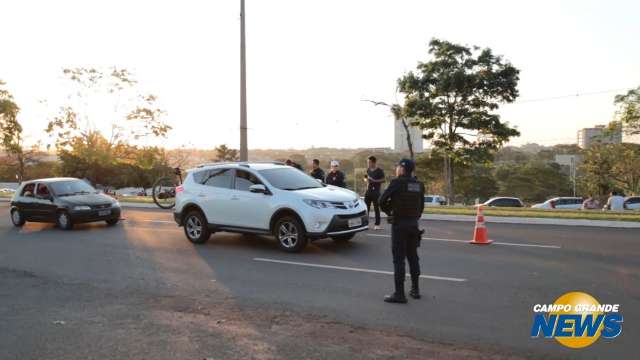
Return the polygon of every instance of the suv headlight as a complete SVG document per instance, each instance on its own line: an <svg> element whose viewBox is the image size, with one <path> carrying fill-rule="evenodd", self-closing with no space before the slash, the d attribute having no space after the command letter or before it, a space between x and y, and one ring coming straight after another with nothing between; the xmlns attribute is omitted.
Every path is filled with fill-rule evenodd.
<svg viewBox="0 0 640 360"><path fill-rule="evenodd" d="M80 211L90 210L92 209L88 206L74 206L73 210Z"/></svg>
<svg viewBox="0 0 640 360"><path fill-rule="evenodd" d="M332 202L328 201L316 200L306 199L304 200L303 200L306 204L310 206L318 209L331 208L336 208L336 207Z"/></svg>
<svg viewBox="0 0 640 360"><path fill-rule="evenodd" d="M112 203L112 207L114 208L118 208L122 206L120 205L119 201L116 200L116 201Z"/></svg>

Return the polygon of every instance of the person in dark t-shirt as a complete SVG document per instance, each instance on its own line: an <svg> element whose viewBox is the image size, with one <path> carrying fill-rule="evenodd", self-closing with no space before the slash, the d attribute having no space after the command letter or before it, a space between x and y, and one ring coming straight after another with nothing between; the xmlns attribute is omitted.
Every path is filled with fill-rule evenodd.
<svg viewBox="0 0 640 360"><path fill-rule="evenodd" d="M310 176L316 179L320 180L324 182L325 178L325 174L323 170L320 167L320 163L318 159L313 159L312 164L312 171L310 172Z"/></svg>
<svg viewBox="0 0 640 360"><path fill-rule="evenodd" d="M368 164L367 173L365 176L365 181L368 185L365 194L365 202L368 213L372 204L373 204L375 215L375 221L374 230L380 230L380 217L379 198L381 194L381 186L385 181L385 175L383 170L377 166L377 160L375 156L368 156Z"/></svg>
<svg viewBox="0 0 640 360"><path fill-rule="evenodd" d="M346 188L345 176L343 172L339 170L339 162L335 160L331 160L331 171L326 175L325 184Z"/></svg>

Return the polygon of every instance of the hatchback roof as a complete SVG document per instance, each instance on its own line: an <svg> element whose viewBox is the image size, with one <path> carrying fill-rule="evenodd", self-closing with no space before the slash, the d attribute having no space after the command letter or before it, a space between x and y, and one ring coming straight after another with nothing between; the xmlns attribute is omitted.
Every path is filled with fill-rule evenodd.
<svg viewBox="0 0 640 360"><path fill-rule="evenodd" d="M69 177L57 177L53 178L47 178L28 180L22 182L27 183L40 182L49 183L63 181L79 180L82 181L81 179Z"/></svg>

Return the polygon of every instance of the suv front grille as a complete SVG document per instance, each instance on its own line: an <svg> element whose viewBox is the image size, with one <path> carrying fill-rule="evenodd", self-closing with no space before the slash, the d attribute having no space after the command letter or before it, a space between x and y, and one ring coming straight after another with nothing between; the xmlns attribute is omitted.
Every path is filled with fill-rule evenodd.
<svg viewBox="0 0 640 360"><path fill-rule="evenodd" d="M338 215L337 214L337 218L342 219L347 219L361 217L365 215L366 215L366 211L363 211L356 214Z"/></svg>
<svg viewBox="0 0 640 360"><path fill-rule="evenodd" d="M91 208L94 209L106 209L111 207L111 204L99 204L97 205L92 205Z"/></svg>

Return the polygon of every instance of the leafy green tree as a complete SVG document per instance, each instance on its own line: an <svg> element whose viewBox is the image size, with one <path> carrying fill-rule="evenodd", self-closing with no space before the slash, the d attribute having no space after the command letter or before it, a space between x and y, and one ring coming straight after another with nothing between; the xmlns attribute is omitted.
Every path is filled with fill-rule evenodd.
<svg viewBox="0 0 640 360"><path fill-rule="evenodd" d="M580 168L583 175L581 177L581 185L587 191L604 196L613 190L621 190L627 193L637 194L640 193L640 145L636 144L622 143L624 144L597 144L592 146L584 152L584 158Z"/></svg>
<svg viewBox="0 0 640 360"><path fill-rule="evenodd" d="M23 142L23 129L18 119L18 114L20 110L11 93L2 87L7 84L0 79L0 146L8 156L7 160L11 163L15 164L15 174L19 183L25 178L25 169L26 165L29 161L33 161L33 151L25 150Z"/></svg>
<svg viewBox="0 0 640 360"><path fill-rule="evenodd" d="M472 157L477 158L487 157L512 137L519 136L519 132L501 120L499 115L495 113L501 103L512 103L518 96L517 84L519 79L519 70L492 52L489 48L468 47L433 38L429 44L430 61L418 64L416 72L410 72L398 80L398 89L404 96L404 103L399 116L413 120L411 125L420 127L424 132L424 138L431 141L434 148L442 152L444 175L448 198L452 201L454 194L454 161Z"/></svg>
<svg viewBox="0 0 640 360"><path fill-rule="evenodd" d="M48 124L46 131L54 142L57 149L68 147L71 143L87 137L90 133L96 132L107 139L109 145L114 148L146 138L155 137L165 137L172 127L163 122L162 118L165 112L157 106L157 96L148 94L140 94L136 87L137 81L133 79L133 75L125 69L114 68L103 70L91 68L63 69L63 74L70 84L75 86L75 90L69 94L67 103L60 107L59 111ZM101 112L110 110L108 116L111 120L110 124L98 124L106 115ZM108 127L109 134L102 133ZM104 103L111 104L105 108Z"/></svg>
<svg viewBox="0 0 640 360"><path fill-rule="evenodd" d="M539 202L553 196L569 196L571 187L568 175L564 174L561 170L560 165L551 162L535 161L531 161L525 164L502 164L495 170L495 175L500 187L499 194L506 196L513 196L518 197L525 201L532 202Z"/></svg>
<svg viewBox="0 0 640 360"><path fill-rule="evenodd" d="M230 161L238 161L239 159L239 154L237 149L233 149L229 148L226 144L223 144L215 148L215 150L216 156L215 161L225 162Z"/></svg>
<svg viewBox="0 0 640 360"><path fill-rule="evenodd" d="M625 130L629 135L640 134L640 87L630 90L625 94L616 96L614 101L618 108L618 117L625 127Z"/></svg>

